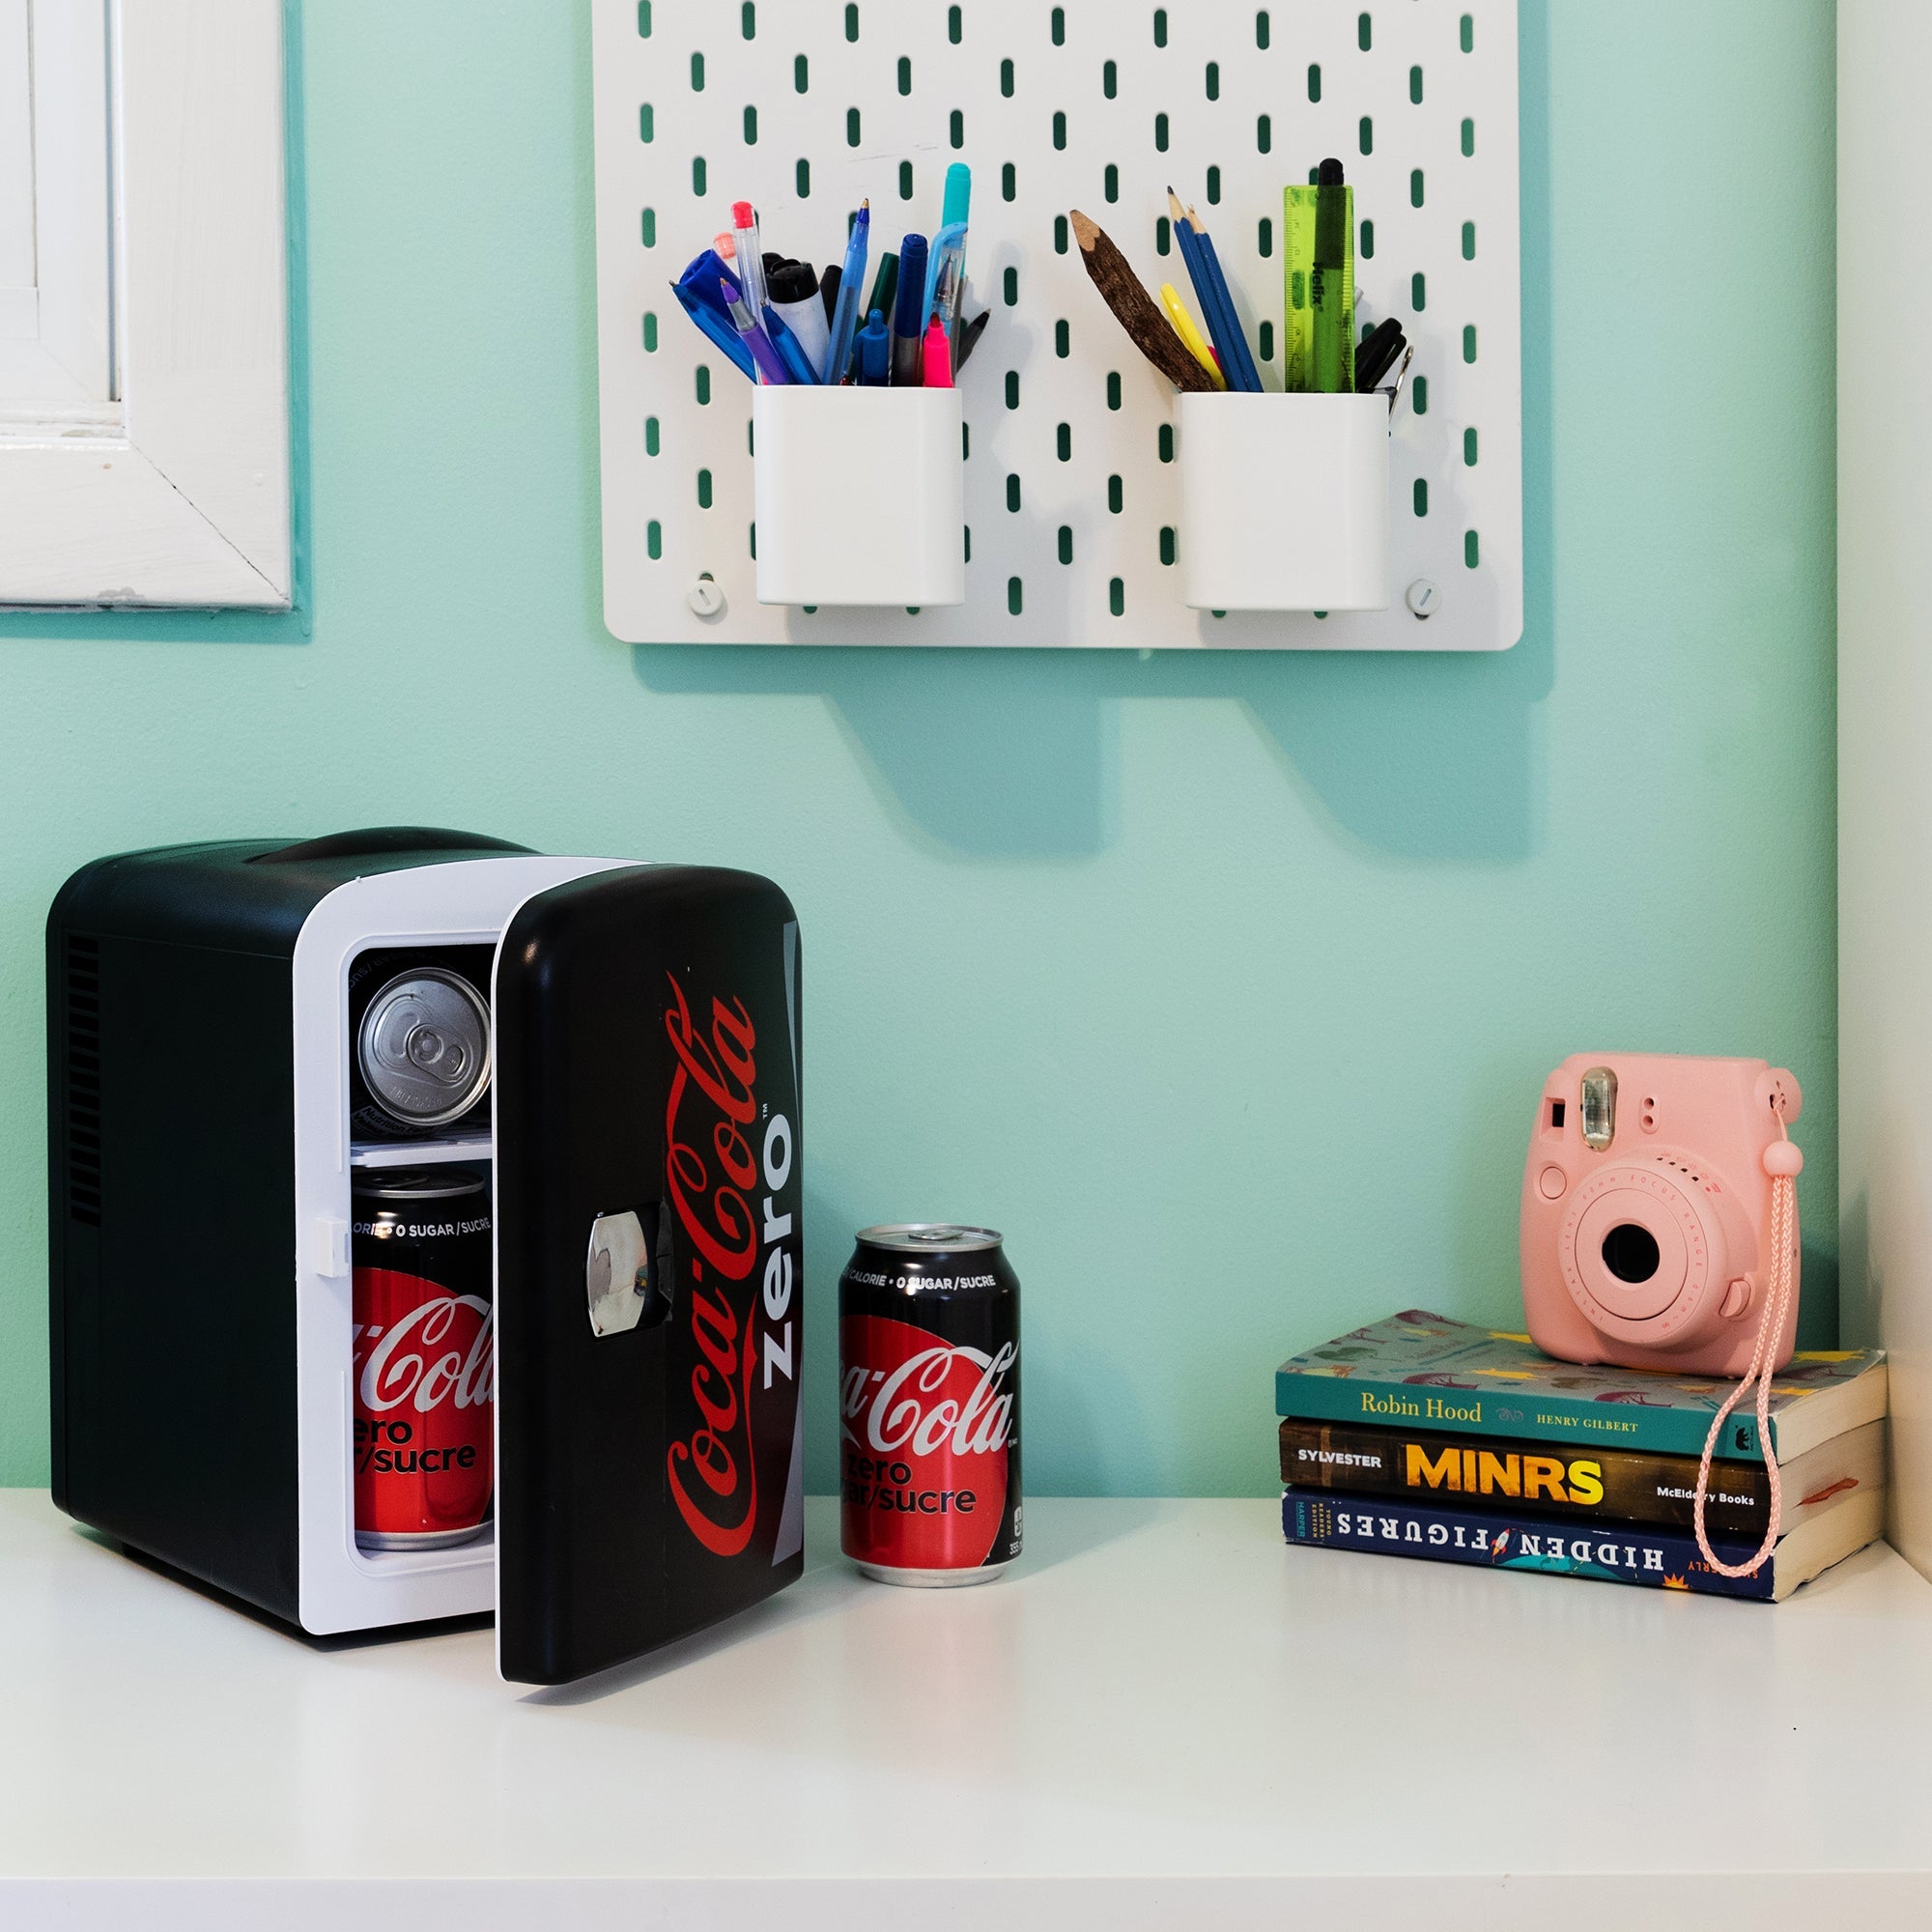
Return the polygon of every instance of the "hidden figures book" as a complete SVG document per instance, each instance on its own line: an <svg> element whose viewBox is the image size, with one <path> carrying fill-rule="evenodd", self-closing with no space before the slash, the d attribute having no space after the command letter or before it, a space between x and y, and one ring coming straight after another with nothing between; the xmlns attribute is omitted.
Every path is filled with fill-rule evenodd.
<svg viewBox="0 0 1932 1932"><path fill-rule="evenodd" d="M1383 1426L1322 1423L1290 1417L1279 1424L1280 1469L1284 1485L1449 1505L1457 1504L1688 1529L1692 1525L1698 1458L1602 1447L1592 1443L1524 1441ZM1786 1534L1844 1493L1886 1487L1884 1424L1874 1421L1833 1437L1782 1465L1782 1527ZM1770 1520L1770 1476L1762 1462L1713 1461L1706 1520L1712 1537L1742 1539L1755 1548Z"/></svg>
<svg viewBox="0 0 1932 1932"><path fill-rule="evenodd" d="M1723 1379L1563 1362L1542 1354L1526 1336L1490 1330L1413 1309L1291 1358L1276 1371L1276 1414L1302 1420L1405 1427L1450 1435L1602 1445L1654 1454L1700 1457L1714 1416L1733 1384ZM1773 1446L1780 1462L1792 1461L1837 1435L1885 1416L1888 1378L1882 1351L1799 1352L1773 1383L1770 1419ZM1725 1460L1763 1463L1755 1416L1747 1410L1728 1417L1718 1454Z"/></svg>
<svg viewBox="0 0 1932 1932"><path fill-rule="evenodd" d="M1514 1571L1526 1571L1763 1601L1780 1601L1827 1568L1876 1539L1883 1529L1884 1490L1874 1489L1845 1493L1781 1539L1756 1575L1732 1578L1710 1568L1690 1532L1634 1523L1593 1522L1505 1515L1481 1508L1446 1508L1405 1501L1290 1490L1283 1496L1283 1526L1288 1542ZM1725 1564L1742 1565L1756 1553L1754 1541L1712 1538L1713 1550Z"/></svg>

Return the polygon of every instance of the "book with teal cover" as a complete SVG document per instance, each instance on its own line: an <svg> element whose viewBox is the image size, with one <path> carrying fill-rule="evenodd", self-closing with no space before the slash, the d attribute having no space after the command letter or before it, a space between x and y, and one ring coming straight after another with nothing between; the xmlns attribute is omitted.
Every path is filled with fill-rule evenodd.
<svg viewBox="0 0 1932 1932"><path fill-rule="evenodd" d="M1724 1379L1564 1362L1542 1354L1526 1337L1465 1323L1413 1309L1291 1358L1276 1371L1276 1414L1337 1422L1403 1423L1431 1430L1625 1447L1656 1453L1701 1455L1714 1415L1734 1384ZM1770 1414L1773 1447L1779 1458L1791 1457L1887 1412L1887 1380L1883 1351L1800 1352L1774 1381ZM1728 1417L1719 1455L1762 1462L1755 1414L1746 1407Z"/></svg>

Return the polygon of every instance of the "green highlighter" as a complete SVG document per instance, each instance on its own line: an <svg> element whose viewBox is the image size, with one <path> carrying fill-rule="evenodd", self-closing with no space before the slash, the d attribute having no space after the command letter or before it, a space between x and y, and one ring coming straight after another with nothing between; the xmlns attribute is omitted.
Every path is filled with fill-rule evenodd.
<svg viewBox="0 0 1932 1932"><path fill-rule="evenodd" d="M1332 158L1321 161L1315 185L1286 188L1284 220L1286 302L1284 386L1288 392L1350 393L1354 388L1354 287L1352 188L1345 185L1342 162Z"/></svg>

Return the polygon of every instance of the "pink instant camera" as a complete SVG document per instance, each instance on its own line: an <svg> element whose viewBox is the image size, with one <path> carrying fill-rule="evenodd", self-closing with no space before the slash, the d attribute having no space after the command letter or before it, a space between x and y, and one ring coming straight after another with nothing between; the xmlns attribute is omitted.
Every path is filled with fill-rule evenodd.
<svg viewBox="0 0 1932 1932"><path fill-rule="evenodd" d="M1602 1053L1571 1057L1545 1083L1525 1166L1520 1217L1520 1266L1527 1326L1539 1349L1564 1359L1722 1377L1741 1377L1749 1365L1772 1276L1773 1181L1765 1154L1800 1112L1803 1094L1792 1073L1758 1060ZM1771 1338L1774 1368L1781 1368L1793 1353L1798 1307L1797 1226L1792 1216L1791 1296L1780 1333Z"/></svg>

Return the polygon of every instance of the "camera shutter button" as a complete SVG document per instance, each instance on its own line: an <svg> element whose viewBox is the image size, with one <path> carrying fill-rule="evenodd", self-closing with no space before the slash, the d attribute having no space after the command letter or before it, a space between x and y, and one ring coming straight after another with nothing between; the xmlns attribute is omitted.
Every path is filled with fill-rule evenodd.
<svg viewBox="0 0 1932 1932"><path fill-rule="evenodd" d="M1719 1307L1719 1314L1724 1320L1739 1320L1747 1314L1753 1300L1754 1285L1748 1276L1741 1276L1732 1280L1728 1285Z"/></svg>
<svg viewBox="0 0 1932 1932"><path fill-rule="evenodd" d="M1551 1164L1543 1168L1538 1179L1539 1191L1545 1199L1553 1201L1561 1198L1567 1188L1567 1177L1561 1167Z"/></svg>

